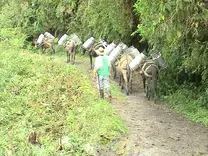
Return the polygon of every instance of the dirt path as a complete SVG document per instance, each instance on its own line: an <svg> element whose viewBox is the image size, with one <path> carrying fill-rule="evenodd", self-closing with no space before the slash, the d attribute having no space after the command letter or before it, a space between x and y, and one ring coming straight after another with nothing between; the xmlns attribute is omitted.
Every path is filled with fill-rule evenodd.
<svg viewBox="0 0 208 156"><path fill-rule="evenodd" d="M114 104L115 108L120 112L120 114L124 119L129 128L129 132L121 141L119 145L124 145L126 151L125 151L124 155L135 156L141 155L142 156L199 156L204 155L208 156L208 129L198 124L194 123L183 117L173 112L168 108L161 104L155 104L146 100L144 94L141 90L133 95L129 96L127 102L122 104Z"/></svg>
<svg viewBox="0 0 208 156"><path fill-rule="evenodd" d="M204 127L199 124L197 124L174 112L169 108L163 104L155 104L151 101L147 101L144 94L143 90L139 84L134 84L133 94L128 97L125 103L119 103L114 100L113 99L112 104L119 113L126 123L129 128L129 132L119 140L118 140L112 144L111 152L107 153L102 153L101 156L114 156L118 155L133 156L208 156L208 128ZM85 63L89 61L85 61L80 64L85 64L86 69L89 66Z"/></svg>

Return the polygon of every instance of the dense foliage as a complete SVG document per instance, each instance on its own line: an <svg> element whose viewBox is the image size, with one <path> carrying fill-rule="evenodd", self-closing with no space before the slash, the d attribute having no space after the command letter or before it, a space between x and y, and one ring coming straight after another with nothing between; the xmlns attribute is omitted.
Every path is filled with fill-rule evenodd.
<svg viewBox="0 0 208 156"><path fill-rule="evenodd" d="M208 56L208 32L207 28L208 24L208 3L204 0L158 0L154 1L148 0L138 0L135 4L135 8L140 18L140 23L137 30L144 39L148 40L150 47L150 51L161 51L168 65L166 69L160 72L159 81L159 91L161 96L164 99L180 112L185 114L190 118L195 121L203 123L206 125L208 120L207 115L208 101L207 97L208 93L207 86L208 88L208 71L207 69L208 65L206 59Z"/></svg>
<svg viewBox="0 0 208 156"><path fill-rule="evenodd" d="M39 0L35 1L15 0L9 1L3 1L2 10L0 16L1 20L0 27L21 27L23 32L30 36L36 37L41 33L48 31L52 33L57 37L59 37L65 33L77 33L82 39L86 39L92 35L96 38L102 37L110 41L114 40L119 41L124 40L122 41L130 42L133 24L132 6L132 2L116 0L61 0Z"/></svg>
<svg viewBox="0 0 208 156"><path fill-rule="evenodd" d="M196 92L202 92L202 95L207 96L207 92L206 89L208 85L208 69L207 71L208 64L206 60L208 56L208 32L207 28L208 24L208 14L207 5L206 1L202 0L163 0L165 1L158 0L154 1L148 0L138 0L135 7L138 12L141 22L138 26L138 31L144 38L148 40L151 46L151 50L157 51L161 51L166 60L168 64L168 68L163 72L161 72L161 79L160 83L162 94L165 95L175 92L176 89L181 88L185 88L193 90ZM200 104L207 107L208 107L206 99ZM199 96L195 95L195 98L200 98Z"/></svg>
<svg viewBox="0 0 208 156"><path fill-rule="evenodd" d="M80 3L76 16L74 24L72 26L75 32L77 29L82 32L83 37L92 35L98 38L100 36L108 40L119 40L128 41L129 38L132 31L132 19L131 6L127 5L123 2L125 1L115 0L98 0L100 1L92 0L94 1L86 0L81 0ZM80 23L79 25L77 24Z"/></svg>

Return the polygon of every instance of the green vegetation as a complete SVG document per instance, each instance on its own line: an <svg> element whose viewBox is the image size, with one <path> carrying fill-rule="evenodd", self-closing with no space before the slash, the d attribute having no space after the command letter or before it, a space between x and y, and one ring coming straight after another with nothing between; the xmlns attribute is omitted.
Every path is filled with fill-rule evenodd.
<svg viewBox="0 0 208 156"><path fill-rule="evenodd" d="M201 95L201 97L194 99L192 98L197 95L196 94L195 92L185 89L180 89L182 90L178 90L174 93L166 97L165 96L165 101L170 103L171 107L172 107L178 112L185 115L190 119L196 122L198 122L206 126L208 126L208 111L206 108L202 107L202 105L207 99L207 93L206 91L206 95Z"/></svg>
<svg viewBox="0 0 208 156"><path fill-rule="evenodd" d="M26 36L19 32L5 29L1 29L0 58L0 82L0 127L0 155L77 155L87 155L86 148L93 147L94 151L100 145L107 144L112 140L118 137L127 130L120 119L116 114L111 105L107 101L99 99L97 93L96 89L91 87L91 82L87 76L79 71L75 66L65 64L62 57L52 57L48 55L44 56L21 49L15 44L18 38L20 43ZM70 146L60 151L58 149L60 145L60 138L66 136L69 138ZM38 133L38 142L41 146L32 144L27 141L32 132Z"/></svg>
<svg viewBox="0 0 208 156"><path fill-rule="evenodd" d="M72 32L76 32L77 30L79 31L81 36L83 36L82 38L86 39L91 35L96 36L94 37L99 38L100 36L104 38L108 41L120 41L129 42L131 31L132 33L132 29L133 23L132 18L131 5L124 1L106 0L93 1L89 0L81 0L77 11L75 19L73 20L72 27Z"/></svg>
<svg viewBox="0 0 208 156"><path fill-rule="evenodd" d="M4 0L2 3L2 9L0 15L1 20L0 27L8 28L9 27L21 27L22 31L29 36L37 37L41 33L48 31L55 35L55 37L59 37L65 33L71 34L72 33L77 33L81 38L85 40L92 35L97 38L102 37L109 41L121 41L130 42L133 24L132 3L128 3L127 1L103 0L55 0L37 0L35 1L31 0L26 2L25 0L12 0L8 1Z"/></svg>
<svg viewBox="0 0 208 156"><path fill-rule="evenodd" d="M166 102L170 103L181 112L186 112L185 114L192 118L195 121L205 123L207 126L207 116L208 100L207 102L208 72L207 68L208 66L206 59L208 56L208 34L207 30L208 22L208 5L206 1L202 0L161 0L138 0L135 4L135 9L139 15L141 22L138 26L138 31L144 39L148 40L150 47L150 53L153 51L161 51L169 67L160 73L159 87L160 97L166 99Z"/></svg>
<svg viewBox="0 0 208 156"><path fill-rule="evenodd" d="M0 47L1 51L0 56L0 126L2 127L0 131L0 155L7 154L15 151L19 155L42 155L52 154L56 155L62 153L57 151L59 138L63 136L68 136L73 146L72 150L65 151L61 154L77 154L82 153L86 142L90 143L92 146L106 143L116 137L126 129L115 114L111 106L105 100L99 100L96 90L91 88L91 83L86 75L81 73L75 66L66 66L64 53L62 48L56 47L56 57L38 55L29 44L35 38L41 33L47 31L51 33L55 36L57 41L59 37L65 33L69 34L76 33L83 41L92 35L97 39L102 36L108 42L114 41L118 42L121 41L126 42L129 46L138 41L133 41L131 34L137 39L142 37L142 41L148 41L149 47L147 55L155 51L160 51L163 55L168 65L166 69L160 72L159 81L159 98L168 103L179 112L184 114L193 120L208 126L208 69L208 28L208 2L203 0L94 0L3 0L0 3ZM27 138L32 131L40 133L40 142L43 146L41 148L28 144ZM120 98L121 97L115 84L112 84L113 95ZM137 18L132 10L133 3ZM138 24L137 30L133 29Z"/></svg>

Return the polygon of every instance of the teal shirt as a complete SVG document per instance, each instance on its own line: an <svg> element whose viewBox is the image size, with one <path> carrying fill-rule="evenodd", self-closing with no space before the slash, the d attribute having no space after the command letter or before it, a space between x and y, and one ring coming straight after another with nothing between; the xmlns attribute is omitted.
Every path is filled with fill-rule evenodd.
<svg viewBox="0 0 208 156"><path fill-rule="evenodd" d="M102 67L98 69L98 75L103 76L109 76L110 75L108 63L108 60L106 56L102 56L102 62L103 66Z"/></svg>

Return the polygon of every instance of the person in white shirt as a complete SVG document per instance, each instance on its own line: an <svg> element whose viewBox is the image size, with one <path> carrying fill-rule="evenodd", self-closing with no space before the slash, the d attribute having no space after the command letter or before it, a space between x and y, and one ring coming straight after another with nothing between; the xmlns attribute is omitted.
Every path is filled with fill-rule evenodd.
<svg viewBox="0 0 208 156"><path fill-rule="evenodd" d="M104 49L101 47L97 50L94 51L100 56L96 57L94 67L94 78L97 78L97 86L99 90L100 96L102 98L106 98L110 100L111 100L110 85L110 70L111 64L108 56L106 54L105 56Z"/></svg>

